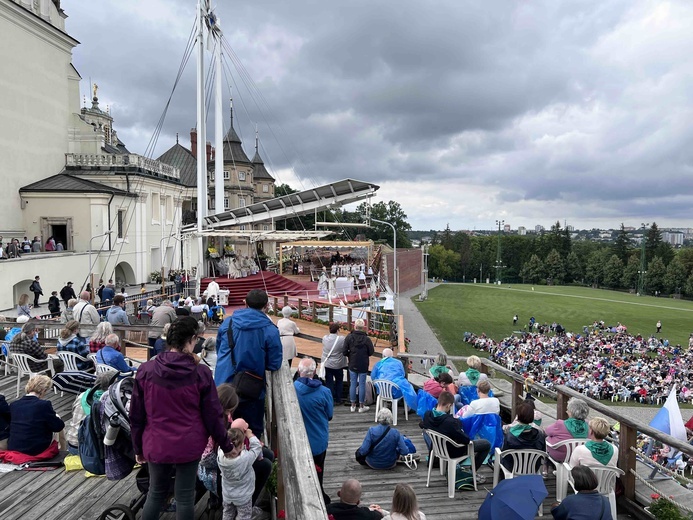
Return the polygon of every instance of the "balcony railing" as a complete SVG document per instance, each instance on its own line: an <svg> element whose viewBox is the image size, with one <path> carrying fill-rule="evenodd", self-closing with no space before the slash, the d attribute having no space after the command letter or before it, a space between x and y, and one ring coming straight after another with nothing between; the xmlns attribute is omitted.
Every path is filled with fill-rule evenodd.
<svg viewBox="0 0 693 520"><path fill-rule="evenodd" d="M137 154L80 154L66 153L66 167L72 167L93 168L130 167L139 169L158 177L165 177L177 180L181 178L179 169L156 160L141 156Z"/></svg>

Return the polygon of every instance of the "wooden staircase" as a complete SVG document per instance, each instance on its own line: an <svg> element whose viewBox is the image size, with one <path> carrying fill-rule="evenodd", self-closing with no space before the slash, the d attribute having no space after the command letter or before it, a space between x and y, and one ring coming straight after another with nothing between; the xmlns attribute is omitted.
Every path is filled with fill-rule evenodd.
<svg viewBox="0 0 693 520"><path fill-rule="evenodd" d="M274 296L297 296L305 293L306 287L298 283L270 271L261 271L255 275L250 275L244 278L230 279L223 277L215 278L221 289L229 291L228 306L243 306L245 298L248 292L253 289L261 289ZM201 281L201 291L204 292L212 278L203 278Z"/></svg>

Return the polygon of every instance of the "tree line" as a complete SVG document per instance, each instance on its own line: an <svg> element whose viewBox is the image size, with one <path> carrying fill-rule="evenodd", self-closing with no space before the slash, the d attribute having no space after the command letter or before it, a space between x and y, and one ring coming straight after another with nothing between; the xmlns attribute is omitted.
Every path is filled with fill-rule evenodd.
<svg viewBox="0 0 693 520"><path fill-rule="evenodd" d="M632 236L622 225L616 239L611 243L572 240L569 232L557 222L549 230L538 235L515 235L471 236L464 232L452 232L448 226L444 231L434 233L429 249L429 276L452 281L496 281L500 279L502 283L575 284L606 288L639 291L642 277L644 294L682 294L693 297L693 247L674 250L670 244L664 241L657 224L653 223L644 236L644 247L635 243ZM502 253L498 262L498 247Z"/></svg>

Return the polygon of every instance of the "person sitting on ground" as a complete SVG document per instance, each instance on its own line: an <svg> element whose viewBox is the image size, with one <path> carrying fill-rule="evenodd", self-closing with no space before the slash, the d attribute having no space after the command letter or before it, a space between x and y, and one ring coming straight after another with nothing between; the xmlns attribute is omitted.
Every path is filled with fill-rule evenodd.
<svg viewBox="0 0 693 520"><path fill-rule="evenodd" d="M618 458L618 448L611 443L605 440L610 431L609 423L603 417L596 417L589 420L588 441L583 445L576 447L571 456L569 463L571 467L582 465L599 467L603 466L616 467Z"/></svg>
<svg viewBox="0 0 693 520"><path fill-rule="evenodd" d="M108 322L102 322L97 325L95 333L91 337L89 343L89 349L91 353L96 353L104 347L106 343L106 339L109 335L114 333L112 325ZM120 346L118 344L118 350L120 350Z"/></svg>
<svg viewBox="0 0 693 520"><path fill-rule="evenodd" d="M372 504L368 507L363 506L359 506L362 494L362 487L360 482L355 479L348 479L343 484L338 494L340 501L331 502L327 507L327 514L333 516L334 520L379 520L389 513L376 504Z"/></svg>
<svg viewBox="0 0 693 520"><path fill-rule="evenodd" d="M381 380L391 381L400 388L393 388L392 395L394 399L396 399L404 397L405 405L415 410L417 407L417 400L416 393L411 383L407 380L403 363L400 360L393 357L393 350L389 348L385 348L382 353L382 359L376 363L371 372L371 377L372 381Z"/></svg>
<svg viewBox="0 0 693 520"><path fill-rule="evenodd" d="M53 442L54 433L60 432L60 445L65 446L63 431L65 426L63 421L54 411L51 401L45 398L46 394L52 389L53 383L50 377L43 375L38 375L31 378L25 387L26 395L20 399L10 404L10 411L11 417L8 449L14 451L33 456L41 454L47 450Z"/></svg>
<svg viewBox="0 0 693 520"><path fill-rule="evenodd" d="M437 356L435 364L430 368L429 372L432 377L436 377L441 373L449 373L452 371L451 367L447 363L447 356L442 353Z"/></svg>
<svg viewBox="0 0 693 520"><path fill-rule="evenodd" d="M284 306L281 311L283 317L277 321L277 326L279 330L283 353L283 360L288 362L289 366L291 366L292 360L297 354L294 336L300 333L300 330L296 324L291 318L294 310L289 306Z"/></svg>
<svg viewBox="0 0 693 520"><path fill-rule="evenodd" d="M504 440L502 450L517 449L532 449L546 451L545 433L539 429L533 426L534 416L534 408L532 404L525 401L518 406L516 423L510 427L504 436ZM505 457L502 462L507 469L512 469L512 461L511 457Z"/></svg>
<svg viewBox="0 0 693 520"><path fill-rule="evenodd" d="M65 324L65 327L61 330L57 344L57 352L65 351L74 353L85 358L87 357L90 351L87 341L79 335L79 330L80 326L79 322L73 320ZM77 366L79 370L84 371L93 368L93 364L90 360L84 361L77 359Z"/></svg>
<svg viewBox="0 0 693 520"><path fill-rule="evenodd" d="M74 313L73 311L75 306L79 301L75 298L71 298L66 304L66 306L62 313L60 317L60 322L64 324L74 319Z"/></svg>
<svg viewBox="0 0 693 520"><path fill-rule="evenodd" d="M426 520L425 514L419 510L417 498L413 488L408 484L399 483L396 486L393 494L392 505L389 515L384 517L385 520Z"/></svg>
<svg viewBox="0 0 693 520"><path fill-rule="evenodd" d="M106 338L104 347L97 352L96 357L96 361L98 364L107 365L123 373L133 372L137 370L137 367L131 366L120 351L119 338L118 334L109 334Z"/></svg>
<svg viewBox="0 0 693 520"><path fill-rule="evenodd" d="M238 428L229 428L228 433L229 440L233 445L233 449L225 454L220 448L218 449L217 460L222 477L223 519L251 520L253 504L252 498L255 481L255 476L252 466L255 461L262 453L261 443L249 428L244 431ZM245 439L249 439L249 450L245 448Z"/></svg>
<svg viewBox="0 0 693 520"><path fill-rule="evenodd" d="M89 389L79 394L73 402L72 409L72 417L69 423L66 424L65 431L65 437L67 444L67 452L74 455L79 455L78 447L79 443L78 438L78 434L79 428L83 420L91 412L91 405L86 399ZM98 389L92 394L94 401L99 400L101 396L108 388L112 376L108 373L101 373L96 376L96 380L94 386Z"/></svg>
<svg viewBox="0 0 693 520"><path fill-rule="evenodd" d="M113 299L113 305L107 310L106 317L107 321L114 325L122 325L129 326L130 324L125 308L126 304L125 297L118 293Z"/></svg>
<svg viewBox="0 0 693 520"><path fill-rule="evenodd" d="M559 442L571 439L587 439L589 427L585 420L588 416L589 410L587 403L582 399L573 397L568 401L567 408L567 414L569 418L565 420L558 420L554 423L546 427L545 432L547 436L546 440L547 444L547 451L552 458L558 462L564 462L566 455L566 448L563 446L557 449L550 448L549 444L555 444Z"/></svg>
<svg viewBox="0 0 693 520"><path fill-rule="evenodd" d="M8 440L10 432L10 423L11 417L10 408L6 400L4 395L0 394L0 450L7 450L8 444Z"/></svg>
<svg viewBox="0 0 693 520"><path fill-rule="evenodd" d="M18 317L22 316L26 316L31 318L31 308L29 302L29 294L21 294L17 306L16 311Z"/></svg>
<svg viewBox="0 0 693 520"><path fill-rule="evenodd" d="M448 446L448 452L452 458L461 457L467 454L470 439L464 431L463 432L461 421L453 416L450 412L454 402L454 396L449 392L443 390L438 399L438 403L435 409L426 411L423 419L419 424L420 428L433 431L446 436L456 443L462 445L461 447ZM490 450L491 445L489 441L485 439L474 440L474 461L476 469L480 469ZM477 473L477 483L483 483L487 480L485 477Z"/></svg>
<svg viewBox="0 0 693 520"><path fill-rule="evenodd" d="M392 427L393 417L392 412L386 408L381 408L378 413L377 419L378 425L370 428L369 429L360 448L358 449L358 453L366 457L367 466L373 469L391 469L395 467L400 457L409 454L410 450L405 442L404 437L396 428Z"/></svg>
<svg viewBox="0 0 693 520"><path fill-rule="evenodd" d="M441 372L436 376L428 380L424 383L423 390L437 399L443 391L449 391L453 396L457 396L457 387L453 382L452 376L446 372Z"/></svg>
<svg viewBox="0 0 693 520"><path fill-rule="evenodd" d="M38 360L47 360L48 356L45 350L41 346L38 341L38 329L35 321L28 321L23 326L20 333L14 336L10 344L10 351L14 354L26 354ZM47 370L48 366L47 361L36 362L28 360L29 368L35 373Z"/></svg>
<svg viewBox="0 0 693 520"><path fill-rule="evenodd" d="M474 415L491 414L500 414L500 403L498 399L494 397L489 397L491 386L487 378L477 383L477 390L479 397L479 399L472 401L462 415L463 419Z"/></svg>
<svg viewBox="0 0 693 520"><path fill-rule="evenodd" d="M599 494L597 490L599 482L593 471L587 466L577 466L570 469L576 493L568 495L563 501L552 506L551 513L555 520L613 520L608 497Z"/></svg>

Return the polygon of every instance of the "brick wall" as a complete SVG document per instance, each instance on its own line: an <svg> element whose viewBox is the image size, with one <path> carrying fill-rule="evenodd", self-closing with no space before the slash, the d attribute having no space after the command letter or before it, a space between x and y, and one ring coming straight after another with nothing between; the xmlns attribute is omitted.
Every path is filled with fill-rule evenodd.
<svg viewBox="0 0 693 520"><path fill-rule="evenodd" d="M397 249L397 261L399 273L399 288L401 293L420 287L422 283L423 255L421 249ZM393 265L394 261L394 253L387 253L385 257L390 282L390 286L394 289L394 269Z"/></svg>

